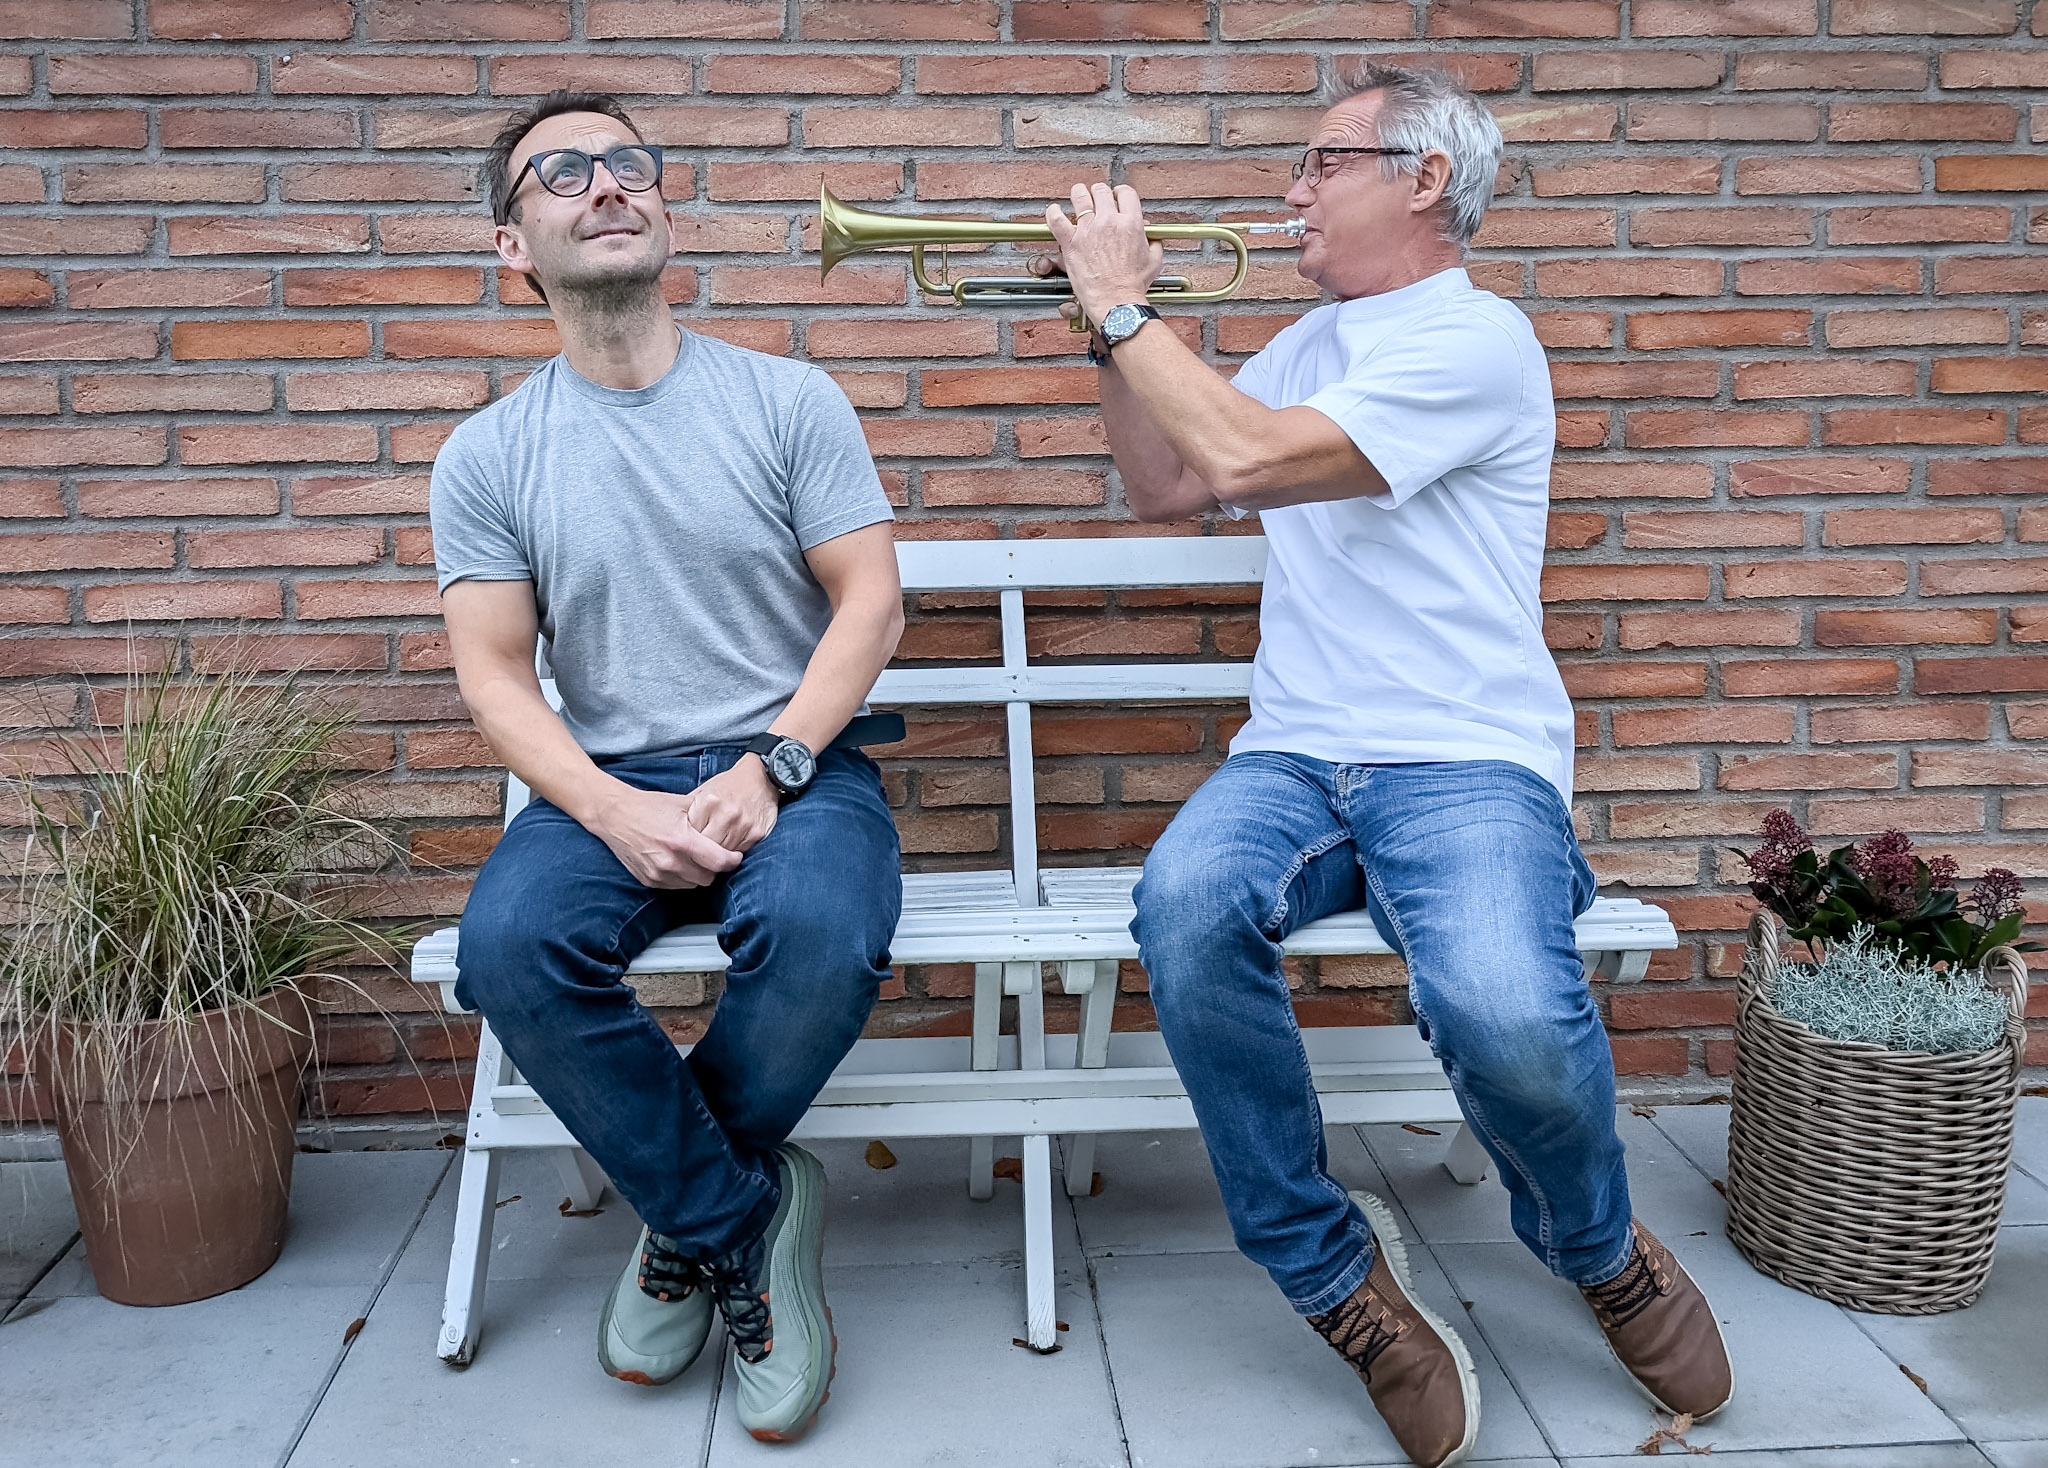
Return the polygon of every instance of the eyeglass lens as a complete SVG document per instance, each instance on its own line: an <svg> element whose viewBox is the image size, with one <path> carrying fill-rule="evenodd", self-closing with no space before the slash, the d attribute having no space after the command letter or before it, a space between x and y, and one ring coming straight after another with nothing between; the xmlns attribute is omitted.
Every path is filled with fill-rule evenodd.
<svg viewBox="0 0 2048 1468"><path fill-rule="evenodd" d="M538 160L534 170L543 187L557 196L571 197L582 194L591 186L596 160L579 150L562 149L550 151ZM661 177L659 160L650 148L634 145L621 145L600 156L619 186L627 191L640 192L654 187Z"/></svg>

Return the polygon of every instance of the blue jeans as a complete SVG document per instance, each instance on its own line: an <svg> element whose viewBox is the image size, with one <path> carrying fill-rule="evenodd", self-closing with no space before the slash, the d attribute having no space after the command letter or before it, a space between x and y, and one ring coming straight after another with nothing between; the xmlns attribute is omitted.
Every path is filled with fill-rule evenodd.
<svg viewBox="0 0 2048 1468"><path fill-rule="evenodd" d="M457 998L486 1016L513 1061L650 1228L674 1238L691 1257L711 1258L749 1243L765 1229L780 1198L772 1149L788 1135L858 1037L890 968L887 950L902 906L898 838L874 763L856 749L827 748L811 789L784 806L772 831L712 887L671 891L643 887L598 838L557 807L537 796L514 818L480 874L460 924ZM715 921L730 964L714 1020L686 1058L621 978L626 964L664 931L683 923ZM715 747L697 753L607 761L607 772L638 788L681 794L737 763L739 747Z"/></svg>
<svg viewBox="0 0 2048 1468"><path fill-rule="evenodd" d="M1361 907L1407 964L1417 1026L1442 1063L1464 1114L1508 1186L1514 1231L1551 1270L1583 1286L1614 1277L1631 1252L1630 1211L1621 1144L1615 1130L1613 1058L1574 942L1573 919L1591 904L1595 887L1557 790L1534 772L1506 761L1347 765L1271 751L1231 756L1188 802L1151 852L1137 889L1134 927L1162 1034L1191 1097L1240 1250L1264 1267L1300 1313L1322 1313L1356 1291L1373 1262L1369 1225L1328 1170L1321 1118L1282 970L1280 939L1307 921Z"/></svg>

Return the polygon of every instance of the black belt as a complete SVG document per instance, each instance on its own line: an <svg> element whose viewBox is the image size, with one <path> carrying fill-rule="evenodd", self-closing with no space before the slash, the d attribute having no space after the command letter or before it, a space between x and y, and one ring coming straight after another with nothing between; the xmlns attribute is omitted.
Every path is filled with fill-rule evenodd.
<svg viewBox="0 0 2048 1468"><path fill-rule="evenodd" d="M830 747L854 747L898 743L906 737L906 723L901 713L880 712L856 716L830 742Z"/></svg>

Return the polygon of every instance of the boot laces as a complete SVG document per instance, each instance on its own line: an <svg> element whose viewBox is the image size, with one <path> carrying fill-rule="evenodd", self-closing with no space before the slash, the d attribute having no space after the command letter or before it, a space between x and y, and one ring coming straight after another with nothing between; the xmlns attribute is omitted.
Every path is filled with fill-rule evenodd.
<svg viewBox="0 0 2048 1468"><path fill-rule="evenodd" d="M1406 1322L1397 1320L1389 1309L1369 1290L1361 1290L1327 1312L1309 1317L1308 1323L1370 1384L1370 1366L1407 1328Z"/></svg>
<svg viewBox="0 0 2048 1468"><path fill-rule="evenodd" d="M707 1282L741 1358L752 1364L765 1358L772 1347L772 1321L768 1302L767 1275L768 1253L765 1237L709 1262L705 1267Z"/></svg>
<svg viewBox="0 0 2048 1468"><path fill-rule="evenodd" d="M1584 1294L1610 1329L1625 1326L1665 1292L1668 1283L1651 1257L1652 1251L1639 1236L1629 1261L1618 1275L1602 1284L1586 1288Z"/></svg>
<svg viewBox="0 0 2048 1468"><path fill-rule="evenodd" d="M673 1239L649 1230L640 1254L637 1281L640 1289L652 1298L665 1303L680 1301L702 1285L703 1269L698 1262L683 1255Z"/></svg>

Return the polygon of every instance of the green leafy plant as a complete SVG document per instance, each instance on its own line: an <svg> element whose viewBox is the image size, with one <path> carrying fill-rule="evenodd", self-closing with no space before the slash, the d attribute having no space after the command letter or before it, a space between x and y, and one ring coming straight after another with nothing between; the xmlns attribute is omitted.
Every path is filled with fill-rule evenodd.
<svg viewBox="0 0 2048 1468"><path fill-rule="evenodd" d="M2018 941L2024 917L2021 880L2006 868L1989 868L1966 898L1956 891L1956 861L1942 854L1929 863L1914 855L1909 837L1894 829L1819 856L1808 834L1787 811L1777 809L1764 818L1764 843L1753 853L1736 850L1748 869L1751 893L1784 921L1791 937L1804 941L1823 959L1829 946L1847 942L1860 926L1869 928L1872 942L1894 947L1921 964L1976 970L1993 948L2007 944L2021 950L2038 950L2039 943Z"/></svg>
<svg viewBox="0 0 2048 1468"><path fill-rule="evenodd" d="M291 682L266 684L237 669L201 682L180 682L169 668L130 678L120 725L105 745L61 737L66 772L10 781L25 797L32 816L15 930L0 937L0 1036L11 1030L32 1055L70 1054L73 1072L48 1075L54 1084L102 1093L113 1106L148 1083L126 1071L149 1021L192 1022L211 1010L238 1009L277 1024L259 1005L281 987L337 978L322 970L358 950L389 951L389 936L351 919L331 870L388 838L342 811L337 798L349 776L333 752L348 719Z"/></svg>

